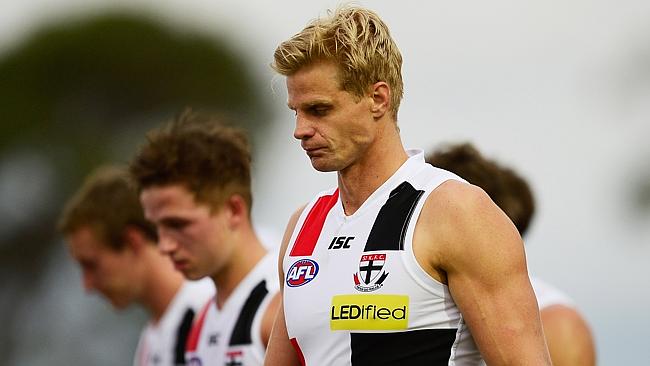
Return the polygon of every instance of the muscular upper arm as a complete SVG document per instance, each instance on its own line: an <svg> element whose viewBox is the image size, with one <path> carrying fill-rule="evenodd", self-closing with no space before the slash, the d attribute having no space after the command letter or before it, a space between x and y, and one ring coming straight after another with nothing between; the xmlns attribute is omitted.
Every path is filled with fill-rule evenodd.
<svg viewBox="0 0 650 366"><path fill-rule="evenodd" d="M448 285L451 294L469 327L480 350L489 365L539 365L550 364L544 341L536 300L528 278L523 244L516 229L506 216L480 188L456 181L447 181L432 192L426 202L419 220L414 239L414 250L421 264L435 278Z"/></svg>
<svg viewBox="0 0 650 366"><path fill-rule="evenodd" d="M282 297L284 286L283 258L289 245L290 240L298 220L304 208L304 205L292 215L286 228L279 253L278 262L278 273L280 284L280 293L277 295L276 314L270 336L264 365L283 366L301 365L299 361L289 339L285 321Z"/></svg>
<svg viewBox="0 0 650 366"><path fill-rule="evenodd" d="M591 366L595 365L596 361L595 349L590 329L583 317L574 309L570 307L562 305L555 305L544 308L540 312L543 326L553 365L558 366Z"/></svg>

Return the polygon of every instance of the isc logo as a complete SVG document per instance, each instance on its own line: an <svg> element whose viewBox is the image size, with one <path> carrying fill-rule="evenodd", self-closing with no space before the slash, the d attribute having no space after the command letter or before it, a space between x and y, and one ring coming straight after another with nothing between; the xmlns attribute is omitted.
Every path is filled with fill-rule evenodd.
<svg viewBox="0 0 650 366"><path fill-rule="evenodd" d="M344 249L350 248L349 242L356 238L352 236L348 237L344 236L339 236L341 237L334 237L331 242L328 248L329 249L337 249L346 248Z"/></svg>
<svg viewBox="0 0 650 366"><path fill-rule="evenodd" d="M317 274L319 269L318 265L315 261L308 259L302 259L297 261L289 268L286 281L287 285L291 287L298 287L303 285L309 282L314 279Z"/></svg>

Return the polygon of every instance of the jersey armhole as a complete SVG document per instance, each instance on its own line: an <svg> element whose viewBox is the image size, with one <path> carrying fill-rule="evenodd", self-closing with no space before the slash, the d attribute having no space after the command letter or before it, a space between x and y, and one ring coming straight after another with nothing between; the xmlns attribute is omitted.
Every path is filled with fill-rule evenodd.
<svg viewBox="0 0 650 366"><path fill-rule="evenodd" d="M422 212L424 205L432 192L441 184L449 180L453 180L455 177L444 177L447 179L440 179L430 182L424 188L425 191L414 210L413 217L409 223L406 233L404 247L405 255L402 256L405 268L410 277L420 286L424 289L442 298L452 298L448 286L431 277L420 264L417 259L413 250L413 240L415 228Z"/></svg>

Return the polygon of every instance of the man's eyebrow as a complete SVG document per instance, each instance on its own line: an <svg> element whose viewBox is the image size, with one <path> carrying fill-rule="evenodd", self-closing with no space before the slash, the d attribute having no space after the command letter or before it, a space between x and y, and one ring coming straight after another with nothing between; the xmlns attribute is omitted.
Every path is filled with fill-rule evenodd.
<svg viewBox="0 0 650 366"><path fill-rule="evenodd" d="M189 222L190 220L186 218L182 217L174 216L167 216L169 217L164 217L160 219L160 222L163 223L172 223L185 222Z"/></svg>
<svg viewBox="0 0 650 366"><path fill-rule="evenodd" d="M330 101L324 100L313 100L315 101L311 101L303 103L298 106L301 108L309 108L317 106L331 106L334 104ZM287 103L287 107L292 110L295 110L297 107L291 105L291 104Z"/></svg>
<svg viewBox="0 0 650 366"><path fill-rule="evenodd" d="M329 106L333 105L333 103L329 101L322 100L318 100L318 101L311 102L306 104L306 106L307 108L317 106Z"/></svg>

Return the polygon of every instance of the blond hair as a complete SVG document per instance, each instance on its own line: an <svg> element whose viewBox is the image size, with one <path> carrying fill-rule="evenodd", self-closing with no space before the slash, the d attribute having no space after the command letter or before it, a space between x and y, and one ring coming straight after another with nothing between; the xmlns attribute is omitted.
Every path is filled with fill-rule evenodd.
<svg viewBox="0 0 650 366"><path fill-rule="evenodd" d="M387 26L376 13L366 9L350 6L344 6L338 8L326 18L319 18L312 21L300 32L278 46L274 54L274 62L271 66L280 74L290 76L303 67L317 60L334 60L339 64L341 88L360 98L367 93L370 86L379 81L384 81L389 85L391 92L390 109L395 120L403 93L403 83L401 74L402 56L389 31Z"/></svg>

